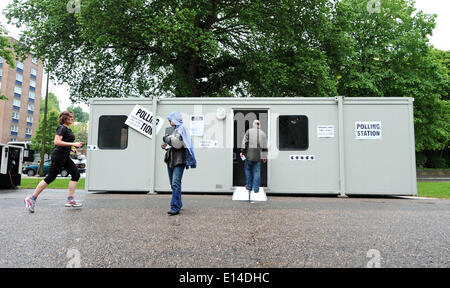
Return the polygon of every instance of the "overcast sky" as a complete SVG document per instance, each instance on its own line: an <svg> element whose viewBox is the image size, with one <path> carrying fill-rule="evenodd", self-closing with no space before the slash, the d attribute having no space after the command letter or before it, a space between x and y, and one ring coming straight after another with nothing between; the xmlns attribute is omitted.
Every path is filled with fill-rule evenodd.
<svg viewBox="0 0 450 288"><path fill-rule="evenodd" d="M450 50L450 39L448 30L450 27L450 0L416 0L416 8L428 14L437 14L436 27L430 40L433 46L442 50ZM57 85L50 82L49 91L55 93L60 101L60 108L64 109L71 105L69 97L69 87L66 85ZM2 11L0 18L0 23L7 29L11 36L17 39L19 38L19 30L14 26L6 24L7 20L3 14L3 9L5 9L8 4L13 2L13 0L1 0L0 5L0 11ZM41 93L44 95L45 91L46 75L43 81L44 84ZM75 104L81 106L83 110L88 111L87 105L81 104ZM381 0L381 6L384 1Z"/></svg>

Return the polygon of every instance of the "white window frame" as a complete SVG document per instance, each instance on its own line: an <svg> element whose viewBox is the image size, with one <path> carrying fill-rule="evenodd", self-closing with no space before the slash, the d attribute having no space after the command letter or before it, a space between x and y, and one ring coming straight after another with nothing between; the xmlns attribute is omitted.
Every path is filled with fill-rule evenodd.
<svg viewBox="0 0 450 288"><path fill-rule="evenodd" d="M14 100L13 98L13 105L19 107L21 107L21 101L20 100L15 98Z"/></svg>
<svg viewBox="0 0 450 288"><path fill-rule="evenodd" d="M18 126L13 124L12 126L11 124L11 131L13 132L17 132L18 134Z"/></svg>
<svg viewBox="0 0 450 288"><path fill-rule="evenodd" d="M28 115L26 120L28 121L26 122L33 123L33 118L35 118L31 115Z"/></svg>
<svg viewBox="0 0 450 288"><path fill-rule="evenodd" d="M31 99L35 99L35 92L31 91L29 91L29 98Z"/></svg>
<svg viewBox="0 0 450 288"><path fill-rule="evenodd" d="M24 63L19 61L17 61L16 64L17 68L22 69L23 71L24 67Z"/></svg>
<svg viewBox="0 0 450 288"><path fill-rule="evenodd" d="M34 111L34 104L30 103L28 105L28 110L30 111Z"/></svg>
<svg viewBox="0 0 450 288"><path fill-rule="evenodd" d="M31 68L31 70L30 74L33 76L37 76L37 70L33 68Z"/></svg>
<svg viewBox="0 0 450 288"><path fill-rule="evenodd" d="M32 133L32 128L27 127L26 130L26 134L31 135Z"/></svg>
<svg viewBox="0 0 450 288"><path fill-rule="evenodd" d="M18 119L20 119L20 115L19 112L13 111L12 114L12 119L20 120Z"/></svg>
<svg viewBox="0 0 450 288"><path fill-rule="evenodd" d="M16 73L16 81L24 82L23 81L23 75L20 73Z"/></svg>
<svg viewBox="0 0 450 288"><path fill-rule="evenodd" d="M14 91L14 93L20 94L21 96L22 92L22 88L18 86L15 86Z"/></svg>
<svg viewBox="0 0 450 288"><path fill-rule="evenodd" d="M32 60L32 63L37 65L38 63L38 59L36 57L32 57L31 62Z"/></svg>
<svg viewBox="0 0 450 288"><path fill-rule="evenodd" d="M30 80L30 85L31 87L36 88L36 81L35 81L31 79Z"/></svg>

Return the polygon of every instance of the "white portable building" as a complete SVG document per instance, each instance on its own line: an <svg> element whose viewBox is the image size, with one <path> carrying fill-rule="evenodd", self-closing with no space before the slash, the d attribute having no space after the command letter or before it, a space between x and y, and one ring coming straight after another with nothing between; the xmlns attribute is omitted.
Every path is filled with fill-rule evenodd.
<svg viewBox="0 0 450 288"><path fill-rule="evenodd" d="M90 120L87 161L86 191L128 191L171 192L164 156L165 151L160 148L165 128L170 127L166 117L175 110L182 112L184 124L190 129L198 166L183 173L182 192L232 193L236 187L245 186L244 165L238 153L244 132L251 126L254 119L260 119L262 129L267 134L269 155L267 163L262 165L261 184L265 192L271 194L282 193L354 195L417 195L413 114L413 98L347 98L339 96L326 98L134 98L107 99L99 98L90 100ZM156 114L157 126L153 127L153 118Z"/></svg>

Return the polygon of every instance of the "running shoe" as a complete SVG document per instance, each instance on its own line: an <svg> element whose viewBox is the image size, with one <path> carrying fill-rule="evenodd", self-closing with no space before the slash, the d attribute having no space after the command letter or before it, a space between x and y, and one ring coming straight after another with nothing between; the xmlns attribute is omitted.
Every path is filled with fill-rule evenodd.
<svg viewBox="0 0 450 288"><path fill-rule="evenodd" d="M24 200L26 208L29 212L34 213L34 210L36 201L31 199L31 196L27 197Z"/></svg>
<svg viewBox="0 0 450 288"><path fill-rule="evenodd" d="M82 207L82 203L80 203L74 200L67 200L66 205L65 203L65 207Z"/></svg>

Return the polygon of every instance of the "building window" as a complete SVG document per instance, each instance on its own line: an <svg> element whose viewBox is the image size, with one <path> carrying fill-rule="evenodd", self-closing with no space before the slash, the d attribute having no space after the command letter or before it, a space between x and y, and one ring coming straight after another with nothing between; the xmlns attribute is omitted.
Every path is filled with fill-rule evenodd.
<svg viewBox="0 0 450 288"><path fill-rule="evenodd" d="M34 80L30 80L30 87L31 87L35 88L36 86L36 82Z"/></svg>
<svg viewBox="0 0 450 288"><path fill-rule="evenodd" d="M32 123L33 123L33 116L29 115L27 117L27 122Z"/></svg>
<svg viewBox="0 0 450 288"><path fill-rule="evenodd" d="M32 128L26 128L26 134L31 135L32 133Z"/></svg>
<svg viewBox="0 0 450 288"><path fill-rule="evenodd" d="M12 119L19 120L19 113L17 112L12 112Z"/></svg>
<svg viewBox="0 0 450 288"><path fill-rule="evenodd" d="M19 97L21 97L22 89L21 87L17 86L15 86L14 91L14 96L21 98Z"/></svg>
<svg viewBox="0 0 450 288"><path fill-rule="evenodd" d="M278 123L278 147L280 151L295 150L307 150L309 146L308 129L308 120L307 116L301 115L287 115L283 116L279 116Z"/></svg>
<svg viewBox="0 0 450 288"><path fill-rule="evenodd" d="M23 74L24 65L23 63L18 61L17 63L16 61L17 70L18 72L22 72Z"/></svg>
<svg viewBox="0 0 450 288"><path fill-rule="evenodd" d="M13 106L20 107L21 105L21 101L18 99L13 99Z"/></svg>
<svg viewBox="0 0 450 288"><path fill-rule="evenodd" d="M17 138L10 138L10 142L17 142Z"/></svg>
<svg viewBox="0 0 450 288"><path fill-rule="evenodd" d="M18 130L18 126L16 125L11 125L11 132L16 132L17 134Z"/></svg>
<svg viewBox="0 0 450 288"><path fill-rule="evenodd" d="M34 57L32 57L32 60L31 60L33 64L38 64L38 58Z"/></svg>
<svg viewBox="0 0 450 288"><path fill-rule="evenodd" d="M22 86L23 79L23 75L19 73L16 73L16 85Z"/></svg>
<svg viewBox="0 0 450 288"><path fill-rule="evenodd" d="M34 104L28 104L28 110L30 111L34 111Z"/></svg>
<svg viewBox="0 0 450 288"><path fill-rule="evenodd" d="M29 98L31 99L35 99L35 92L31 91L29 91Z"/></svg>
<svg viewBox="0 0 450 288"><path fill-rule="evenodd" d="M31 78L36 79L37 75L37 70L33 68L31 68L31 72L30 75L31 73Z"/></svg>
<svg viewBox="0 0 450 288"><path fill-rule="evenodd" d="M128 116L120 115L118 116L101 116L99 120L98 135L98 145L99 149L126 149L128 142L128 127L125 122Z"/></svg>

